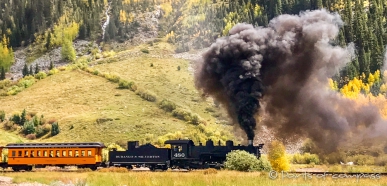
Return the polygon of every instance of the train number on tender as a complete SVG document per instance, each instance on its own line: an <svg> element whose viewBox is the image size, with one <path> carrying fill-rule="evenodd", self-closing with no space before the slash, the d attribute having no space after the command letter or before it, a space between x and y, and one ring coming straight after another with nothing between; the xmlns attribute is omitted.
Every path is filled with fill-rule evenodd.
<svg viewBox="0 0 387 186"><path fill-rule="evenodd" d="M174 157L179 158L184 158L185 157L185 153L176 153L175 152Z"/></svg>

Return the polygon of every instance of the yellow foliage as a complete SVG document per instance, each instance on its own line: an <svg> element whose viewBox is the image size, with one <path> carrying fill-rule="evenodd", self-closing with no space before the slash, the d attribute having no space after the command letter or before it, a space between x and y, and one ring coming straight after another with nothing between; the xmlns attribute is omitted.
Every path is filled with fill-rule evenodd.
<svg viewBox="0 0 387 186"><path fill-rule="evenodd" d="M171 2L167 2L162 4L161 3L161 8L164 12L165 13L165 17L166 17L171 13L173 8L172 7Z"/></svg>
<svg viewBox="0 0 387 186"><path fill-rule="evenodd" d="M124 10L120 10L119 18L120 22L125 23L127 20L126 16L126 12Z"/></svg>
<svg viewBox="0 0 387 186"><path fill-rule="evenodd" d="M9 39L4 35L3 34L2 42L0 42L0 67L3 67L8 70L14 61L14 56L12 48L8 48L9 43Z"/></svg>
<svg viewBox="0 0 387 186"><path fill-rule="evenodd" d="M333 90L338 90L338 86L337 83L330 78L328 79L329 87Z"/></svg>
<svg viewBox="0 0 387 186"><path fill-rule="evenodd" d="M285 148L283 144L279 141L275 140L270 144L269 145L268 159L273 169L279 172L280 171L286 171L290 169L290 165L289 161L286 156L285 152Z"/></svg>

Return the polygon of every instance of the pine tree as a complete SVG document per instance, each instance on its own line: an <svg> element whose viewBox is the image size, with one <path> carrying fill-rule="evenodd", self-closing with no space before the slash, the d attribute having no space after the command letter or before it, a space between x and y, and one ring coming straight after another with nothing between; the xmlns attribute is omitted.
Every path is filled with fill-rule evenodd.
<svg viewBox="0 0 387 186"><path fill-rule="evenodd" d="M49 70L52 70L54 67L53 62L51 60L50 63Z"/></svg>
<svg viewBox="0 0 387 186"><path fill-rule="evenodd" d="M60 131L59 126L57 122L53 122L55 123L52 123L51 134L51 136L54 136L60 133Z"/></svg>
<svg viewBox="0 0 387 186"><path fill-rule="evenodd" d="M22 71L23 77L27 76L29 71L28 72L28 67L26 63L25 63L24 67Z"/></svg>
<svg viewBox="0 0 387 186"><path fill-rule="evenodd" d="M5 70L3 66L2 65L1 70L0 80L4 80L5 78Z"/></svg>
<svg viewBox="0 0 387 186"><path fill-rule="evenodd" d="M29 75L33 75L33 68L31 64L29 70Z"/></svg>
<svg viewBox="0 0 387 186"><path fill-rule="evenodd" d="M20 119L20 125L23 125L26 121L26 111L25 108L21 114Z"/></svg>
<svg viewBox="0 0 387 186"><path fill-rule="evenodd" d="M35 69L35 74L39 73L39 67L37 63L36 62Z"/></svg>

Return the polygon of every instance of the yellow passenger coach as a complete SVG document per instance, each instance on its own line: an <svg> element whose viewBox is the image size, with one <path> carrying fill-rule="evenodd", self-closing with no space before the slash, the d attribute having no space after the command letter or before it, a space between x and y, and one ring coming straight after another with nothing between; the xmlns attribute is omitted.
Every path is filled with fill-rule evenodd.
<svg viewBox="0 0 387 186"><path fill-rule="evenodd" d="M0 147L0 151L3 148L8 149L8 162L6 162L6 167L11 167L14 171L18 171L22 170L31 171L33 167L38 168L43 168L47 166L56 166L60 167L69 166L76 166L80 168L89 168L95 171L99 165L100 166L102 162L102 149L106 146L102 143L98 143L94 142L92 143L19 143L21 144L14 143L6 145L5 147Z"/></svg>

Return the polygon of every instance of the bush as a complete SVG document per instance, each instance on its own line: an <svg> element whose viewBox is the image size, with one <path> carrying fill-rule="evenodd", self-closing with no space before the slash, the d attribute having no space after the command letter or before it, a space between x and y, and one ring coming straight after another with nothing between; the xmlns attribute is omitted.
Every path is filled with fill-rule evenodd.
<svg viewBox="0 0 387 186"><path fill-rule="evenodd" d="M0 81L0 89L5 89L7 87L11 86L12 83L11 80L7 79Z"/></svg>
<svg viewBox="0 0 387 186"><path fill-rule="evenodd" d="M60 129L58 123L56 122L55 121L52 125L51 132L51 136L54 136L60 133Z"/></svg>
<svg viewBox="0 0 387 186"><path fill-rule="evenodd" d="M49 69L48 76L53 75L58 73L60 71L56 68L54 68L50 70Z"/></svg>
<svg viewBox="0 0 387 186"><path fill-rule="evenodd" d="M26 121L23 126L23 133L26 135L30 134L34 134L35 133L35 129L34 124L32 121Z"/></svg>
<svg viewBox="0 0 387 186"><path fill-rule="evenodd" d="M306 153L302 154L294 154L293 158L292 159L292 163L299 164L310 164L314 163L315 164L319 164L320 162L318 155L314 154Z"/></svg>
<svg viewBox="0 0 387 186"><path fill-rule="evenodd" d="M176 109L176 104L168 100L164 99L159 103L159 107L164 110L168 112L171 112Z"/></svg>
<svg viewBox="0 0 387 186"><path fill-rule="evenodd" d="M202 118L198 115L194 113L192 113L188 110L179 108L173 110L172 115L177 118L191 123L197 125L203 122Z"/></svg>
<svg viewBox="0 0 387 186"><path fill-rule="evenodd" d="M140 96L142 98L146 100L151 102L155 102L156 100L156 95L152 92L148 90L146 90L142 88L138 88L136 91L136 94Z"/></svg>
<svg viewBox="0 0 387 186"><path fill-rule="evenodd" d="M114 74L113 74L108 73L104 74L104 77L110 81L116 83L118 83L120 81L120 77L118 75Z"/></svg>
<svg viewBox="0 0 387 186"><path fill-rule="evenodd" d="M349 163L350 161L354 162L354 164L363 166L364 165L374 165L375 163L375 158L373 156L367 155L357 155L349 157L348 158Z"/></svg>
<svg viewBox="0 0 387 186"><path fill-rule="evenodd" d="M149 50L147 49L141 49L141 52L148 54L149 52Z"/></svg>
<svg viewBox="0 0 387 186"><path fill-rule="evenodd" d="M382 166L386 166L387 164L387 155L385 154L383 155L381 155L375 159L375 165Z"/></svg>
<svg viewBox="0 0 387 186"><path fill-rule="evenodd" d="M129 82L125 80L120 79L119 82L119 88L122 89L130 89L131 91L135 91L136 89L134 82Z"/></svg>
<svg viewBox="0 0 387 186"><path fill-rule="evenodd" d="M45 72L42 71L38 72L36 75L35 73L35 78L41 80L39 79L43 79L47 77L47 74Z"/></svg>
<svg viewBox="0 0 387 186"><path fill-rule="evenodd" d="M230 170L245 171L268 171L271 169L270 164L264 156L263 156L259 159L257 159L254 155L242 150L234 150L236 151L232 151L226 155L226 161L224 165L226 169Z"/></svg>
<svg viewBox="0 0 387 186"><path fill-rule="evenodd" d="M1 110L0 113L0 122L6 121L5 120L5 111Z"/></svg>
<svg viewBox="0 0 387 186"><path fill-rule="evenodd" d="M285 171L289 170L290 166L290 165L285 153L285 148L283 144L279 141L275 140L269 146L268 158L273 169L279 172L281 171Z"/></svg>
<svg viewBox="0 0 387 186"><path fill-rule="evenodd" d="M34 134L29 134L25 137L30 140L35 140L36 139L36 135Z"/></svg>

